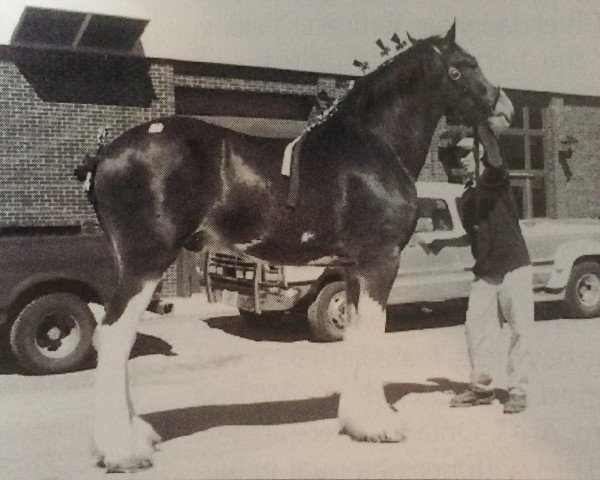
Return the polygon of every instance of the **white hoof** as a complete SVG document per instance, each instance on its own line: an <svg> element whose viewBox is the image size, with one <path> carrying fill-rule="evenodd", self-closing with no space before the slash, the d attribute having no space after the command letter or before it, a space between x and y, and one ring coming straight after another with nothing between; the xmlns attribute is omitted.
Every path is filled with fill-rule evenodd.
<svg viewBox="0 0 600 480"><path fill-rule="evenodd" d="M132 423L128 432L120 432L114 435L111 442L101 442L96 441L96 454L99 460L97 464L106 468L108 473L118 473L133 472L150 468L152 465L152 456L156 449L156 444L160 442L160 437L148 423L136 416L132 419ZM101 443L107 446L102 448Z"/></svg>
<svg viewBox="0 0 600 480"><path fill-rule="evenodd" d="M403 432L403 428L398 418L390 411L388 415L383 415L379 414L377 418L350 419L346 418L344 419L340 418L340 433L349 435L354 440L359 441L383 443L398 443L404 441L406 437Z"/></svg>
<svg viewBox="0 0 600 480"><path fill-rule="evenodd" d="M150 424L136 415L132 420L132 430L134 442L133 449L135 454L139 456L146 456L150 457L157 448L157 444L161 442L161 437L153 428Z"/></svg>
<svg viewBox="0 0 600 480"><path fill-rule="evenodd" d="M350 402L342 396L339 403L338 416L340 428L340 433L349 435L353 439L359 441L386 443L397 443L405 440L404 429L398 414L385 402L379 402L368 405L363 402Z"/></svg>

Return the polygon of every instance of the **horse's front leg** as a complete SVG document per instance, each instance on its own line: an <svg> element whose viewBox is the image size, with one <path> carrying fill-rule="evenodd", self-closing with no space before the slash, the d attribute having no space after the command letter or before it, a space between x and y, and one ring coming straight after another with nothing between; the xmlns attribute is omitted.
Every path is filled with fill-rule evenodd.
<svg viewBox="0 0 600 480"><path fill-rule="evenodd" d="M106 466L108 472L128 472L150 467L154 446L160 439L149 424L135 416L130 396L127 363L136 335L138 321L150 301L159 279L147 279L126 275L120 281L113 299L107 308L106 315L96 332L94 340L98 355L98 363L96 371L95 398L94 443L100 464Z"/></svg>
<svg viewBox="0 0 600 480"><path fill-rule="evenodd" d="M390 290L397 273L399 256L395 248L392 253L365 266L347 271L348 312L350 319L344 341L349 365L352 370L341 393L338 411L338 415L341 431L356 440L376 442L401 442L404 437L398 416L388 404L384 394L383 384L378 363L386 322L386 305Z"/></svg>

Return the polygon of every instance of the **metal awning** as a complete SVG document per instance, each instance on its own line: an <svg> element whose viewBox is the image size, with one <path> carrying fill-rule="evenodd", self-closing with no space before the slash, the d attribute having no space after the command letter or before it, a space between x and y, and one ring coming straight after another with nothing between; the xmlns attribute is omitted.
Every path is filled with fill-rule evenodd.
<svg viewBox="0 0 600 480"><path fill-rule="evenodd" d="M129 53L135 48L139 46L139 40L149 21L144 19L93 13L70 11L26 6L13 33L11 45L34 47L49 47L76 50Z"/></svg>

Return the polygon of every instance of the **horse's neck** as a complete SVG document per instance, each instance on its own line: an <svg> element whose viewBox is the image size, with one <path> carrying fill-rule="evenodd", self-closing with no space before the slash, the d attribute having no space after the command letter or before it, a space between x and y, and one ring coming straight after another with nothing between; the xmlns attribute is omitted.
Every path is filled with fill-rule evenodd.
<svg viewBox="0 0 600 480"><path fill-rule="evenodd" d="M443 113L441 103L435 94L422 92L417 92L409 95L400 95L392 101L370 112L366 117L367 128L393 149L398 160L415 181L416 180L424 164L435 129Z"/></svg>

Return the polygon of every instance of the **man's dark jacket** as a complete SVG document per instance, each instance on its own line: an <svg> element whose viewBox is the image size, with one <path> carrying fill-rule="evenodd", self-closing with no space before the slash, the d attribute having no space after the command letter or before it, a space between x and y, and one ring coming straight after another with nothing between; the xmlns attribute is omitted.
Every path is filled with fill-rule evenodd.
<svg viewBox="0 0 600 480"><path fill-rule="evenodd" d="M469 238L475 262L473 272L478 277L490 275L504 275L508 272L531 263L527 247L520 228L518 211L511 191L508 173L505 167L495 168L485 162L485 156L483 162L487 166L479 178L479 186L468 185L460 201L461 220Z"/></svg>

